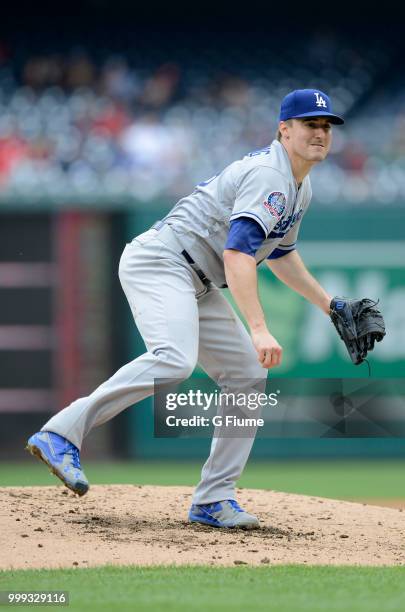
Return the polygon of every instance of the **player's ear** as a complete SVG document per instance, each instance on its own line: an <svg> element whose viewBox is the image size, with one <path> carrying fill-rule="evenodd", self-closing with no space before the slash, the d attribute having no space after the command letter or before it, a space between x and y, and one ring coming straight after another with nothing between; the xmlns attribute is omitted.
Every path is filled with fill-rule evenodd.
<svg viewBox="0 0 405 612"><path fill-rule="evenodd" d="M289 122L287 121L280 121L279 124L279 128L280 140L282 139L280 138L289 139Z"/></svg>

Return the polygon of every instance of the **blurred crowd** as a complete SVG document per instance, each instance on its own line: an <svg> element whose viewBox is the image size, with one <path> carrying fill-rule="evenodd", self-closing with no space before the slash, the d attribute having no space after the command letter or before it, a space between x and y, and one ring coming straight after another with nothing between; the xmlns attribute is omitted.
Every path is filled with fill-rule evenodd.
<svg viewBox="0 0 405 612"><path fill-rule="evenodd" d="M335 111L348 117L344 128L335 128L333 149L328 162L315 167L312 178L314 199L324 204L374 202L378 204L389 204L405 196L405 90L397 80L397 73L388 49L342 48L330 38L315 38L302 55L298 49L274 53L259 49L249 62L235 52L225 59L217 54L163 61L134 58L129 55L110 55L96 59L82 47L63 54L47 53L26 58L17 71L13 59L0 49L0 198L4 200L11 197L108 198L112 203L126 195L144 201L168 198L174 201L191 190L195 184L219 172L226 165L250 151L269 144L275 135L280 101L293 88L316 87L331 95Z"/></svg>

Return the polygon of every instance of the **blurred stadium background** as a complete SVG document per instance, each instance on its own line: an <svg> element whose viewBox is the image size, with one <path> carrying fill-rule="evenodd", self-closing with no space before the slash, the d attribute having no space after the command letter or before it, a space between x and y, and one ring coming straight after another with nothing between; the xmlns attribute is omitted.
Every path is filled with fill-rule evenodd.
<svg viewBox="0 0 405 612"><path fill-rule="evenodd" d="M270 10L238 27L220 10L220 19L207 30L208 15L203 15L204 32L183 7L166 7L154 17L124 3L89 1L64 5L57 16L45 9L4 22L0 31L0 459L24 461L24 440L52 414L77 397L87 394L120 366L144 350L117 279L118 261L126 241L145 229L169 210L178 198L246 152L267 145L274 137L280 100L290 90L303 87L321 88L331 96L336 110L347 118L346 126L334 130L334 145L328 160L312 172L313 202L302 229L300 250L308 266L333 294L379 296L387 324L388 335L369 360L373 377L403 378L405 361L405 210L405 118L404 45L399 22L382 27L378 16L370 26L361 28L360 15L340 27L315 18L313 13L286 24L280 7L273 12L274 23L269 23ZM260 291L272 328L286 350L279 376L334 377L367 376L367 369L352 369L327 319L263 271ZM87 459L187 460L202 459L208 451L208 440L153 440L152 401L144 401L90 435L82 455ZM253 459L315 457L404 458L405 446L401 438L334 440L257 440Z"/></svg>

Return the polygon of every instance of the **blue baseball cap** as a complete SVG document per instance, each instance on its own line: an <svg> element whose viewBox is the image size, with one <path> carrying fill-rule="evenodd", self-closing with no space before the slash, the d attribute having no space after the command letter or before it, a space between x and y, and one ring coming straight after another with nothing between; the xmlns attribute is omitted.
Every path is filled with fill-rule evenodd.
<svg viewBox="0 0 405 612"><path fill-rule="evenodd" d="M293 91L286 95L282 101L280 111L280 121L284 121L295 118L316 117L328 117L332 124L344 124L344 119L333 113L330 98L322 91L314 89L303 89Z"/></svg>

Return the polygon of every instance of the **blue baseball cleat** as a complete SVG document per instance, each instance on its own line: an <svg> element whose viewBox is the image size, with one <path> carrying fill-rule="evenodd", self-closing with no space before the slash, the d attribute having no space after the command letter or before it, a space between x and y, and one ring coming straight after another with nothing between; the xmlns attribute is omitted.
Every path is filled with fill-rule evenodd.
<svg viewBox="0 0 405 612"><path fill-rule="evenodd" d="M215 527L237 528L250 529L256 529L260 526L257 517L248 513L241 508L236 501L231 499L204 505L192 504L189 514L189 522L198 523L209 525Z"/></svg>
<svg viewBox="0 0 405 612"><path fill-rule="evenodd" d="M41 431L32 435L27 442L26 448L30 453L38 458L48 465L52 473L56 475L66 486L80 496L84 495L89 490L89 483L81 467L79 449L66 439L58 434L46 431Z"/></svg>

